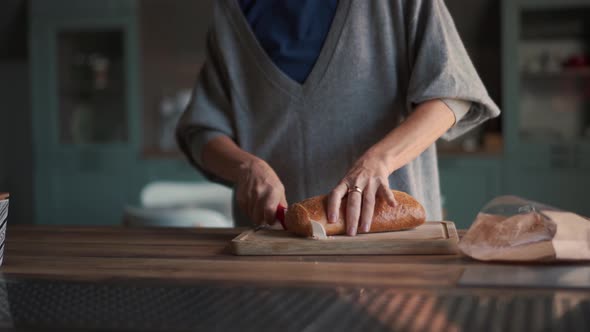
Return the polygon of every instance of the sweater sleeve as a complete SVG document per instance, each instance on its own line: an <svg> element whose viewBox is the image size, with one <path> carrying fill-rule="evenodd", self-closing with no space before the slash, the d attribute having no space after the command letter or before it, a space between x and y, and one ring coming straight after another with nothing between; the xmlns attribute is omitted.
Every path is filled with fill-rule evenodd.
<svg viewBox="0 0 590 332"><path fill-rule="evenodd" d="M442 102L446 104L449 109L453 112L455 119L455 124L459 123L462 118L468 113L471 107L471 102L463 100L445 98L447 99L441 99Z"/></svg>
<svg viewBox="0 0 590 332"><path fill-rule="evenodd" d="M453 100L460 100L472 103L465 115L456 112L457 107L448 106L454 111L457 123L445 133L441 138L448 140L456 138L491 118L497 117L500 113L500 109L489 96L470 59L457 31L452 18L443 0L416 0L407 2L406 14L407 30L408 53L410 69L410 79L407 92L408 109L412 110L415 105L432 99Z"/></svg>
<svg viewBox="0 0 590 332"><path fill-rule="evenodd" d="M212 139L224 135L234 139L234 129L231 111L230 93L224 75L223 63L217 48L214 32L210 29L207 39L207 50L205 62L199 73L197 81L193 89L191 101L181 117L177 126L176 133L177 142L181 151L185 154L190 163L198 169L209 180L227 185L229 184L203 168L202 163L202 152L205 145Z"/></svg>

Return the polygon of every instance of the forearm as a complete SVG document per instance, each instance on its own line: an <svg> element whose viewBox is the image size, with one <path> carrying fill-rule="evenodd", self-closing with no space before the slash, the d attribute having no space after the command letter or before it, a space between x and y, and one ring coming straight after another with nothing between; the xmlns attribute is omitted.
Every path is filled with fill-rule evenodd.
<svg viewBox="0 0 590 332"><path fill-rule="evenodd" d="M393 130L367 151L366 157L377 159L383 170L389 174L402 167L416 158L439 138L454 124L455 120L454 114L448 106L443 102L439 100L431 100L418 105L416 110L399 126Z"/></svg>
<svg viewBox="0 0 590 332"><path fill-rule="evenodd" d="M225 180L235 183L240 175L243 168L252 163L261 161L259 158L241 149L232 139L227 136L219 136L208 142L203 148L201 158L202 162L201 166L208 171Z"/></svg>

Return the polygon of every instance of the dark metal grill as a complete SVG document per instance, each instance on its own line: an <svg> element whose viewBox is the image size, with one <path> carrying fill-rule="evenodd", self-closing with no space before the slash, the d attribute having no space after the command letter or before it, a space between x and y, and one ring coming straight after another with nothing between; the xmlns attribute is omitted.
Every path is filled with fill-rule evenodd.
<svg viewBox="0 0 590 332"><path fill-rule="evenodd" d="M350 330L373 331L590 331L590 300L574 296L556 295L522 296L503 292L477 296L458 290L424 292L411 290L344 288L306 288L203 285L142 285L22 280L8 280L0 283L0 328L50 329L54 330L175 331L342 331Z"/></svg>

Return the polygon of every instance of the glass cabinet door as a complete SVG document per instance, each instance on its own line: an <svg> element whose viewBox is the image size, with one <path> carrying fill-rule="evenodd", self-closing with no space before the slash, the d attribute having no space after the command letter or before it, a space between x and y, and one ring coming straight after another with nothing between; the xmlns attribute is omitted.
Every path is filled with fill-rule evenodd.
<svg viewBox="0 0 590 332"><path fill-rule="evenodd" d="M58 69L57 67L59 140L61 144L105 144L126 142L129 138L128 127L125 73L124 34L122 30L114 29L110 30L60 30L57 35Z"/></svg>
<svg viewBox="0 0 590 332"><path fill-rule="evenodd" d="M568 144L576 142L590 141L590 10L587 6L582 8L550 9L528 9L521 12L520 22L519 57L520 80L519 135L522 141L530 143L556 143Z"/></svg>
<svg viewBox="0 0 590 332"><path fill-rule="evenodd" d="M138 1L134 0L32 0L29 1L32 126L34 135L35 181L35 223L48 224L120 224L123 208L137 190L137 179L142 175L137 169L139 130L137 123L139 107L138 36L137 23Z"/></svg>

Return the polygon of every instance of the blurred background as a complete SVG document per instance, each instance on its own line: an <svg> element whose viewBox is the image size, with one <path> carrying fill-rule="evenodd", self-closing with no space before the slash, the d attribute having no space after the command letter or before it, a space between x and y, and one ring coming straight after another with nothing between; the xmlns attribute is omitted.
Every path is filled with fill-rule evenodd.
<svg viewBox="0 0 590 332"><path fill-rule="evenodd" d="M0 191L11 192L10 223L109 225L231 226L230 190L204 181L202 176L192 169L176 149L173 134L176 121L186 104L204 57L204 39L211 15L212 0L1 0L0 5ZM590 46L590 0L445 0L470 55L492 97L503 110L503 115L455 141L440 143L440 172L446 218L455 221L460 228L468 227L484 204L501 193L518 195L590 216Z"/></svg>

